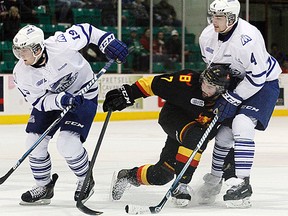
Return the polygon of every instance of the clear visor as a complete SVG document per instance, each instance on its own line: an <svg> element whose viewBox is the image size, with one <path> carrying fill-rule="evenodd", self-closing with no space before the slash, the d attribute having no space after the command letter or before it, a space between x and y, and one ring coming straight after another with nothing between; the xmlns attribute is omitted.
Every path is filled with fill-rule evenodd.
<svg viewBox="0 0 288 216"><path fill-rule="evenodd" d="M218 12L208 11L207 16L207 20L208 24L211 24L213 20L213 18L222 18L222 17L227 15L227 14L222 12Z"/></svg>
<svg viewBox="0 0 288 216"><path fill-rule="evenodd" d="M13 52L16 58L19 59L22 57L20 56L25 56L33 54L34 56L34 54L31 47L18 47L14 45L13 46Z"/></svg>
<svg viewBox="0 0 288 216"><path fill-rule="evenodd" d="M42 54L43 50L40 44L38 44L31 46L31 45L23 47L19 47L14 45L12 46L14 55L19 59L23 56L27 57L29 55L33 55L33 57L37 57ZM37 55L36 55L39 50L41 50L41 52Z"/></svg>
<svg viewBox="0 0 288 216"><path fill-rule="evenodd" d="M208 81L207 79L203 78L203 82L205 87L207 88L205 89L212 93L213 91L216 94L222 94L225 90L225 88L223 86L217 85L213 83Z"/></svg>

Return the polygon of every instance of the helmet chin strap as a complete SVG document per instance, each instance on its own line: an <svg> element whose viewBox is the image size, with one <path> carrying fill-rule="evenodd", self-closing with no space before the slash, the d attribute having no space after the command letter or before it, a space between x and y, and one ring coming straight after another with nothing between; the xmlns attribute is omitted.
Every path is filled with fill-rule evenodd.
<svg viewBox="0 0 288 216"><path fill-rule="evenodd" d="M229 27L228 22L228 21L227 19L226 25L226 29L218 33L224 34L230 31L234 25L235 23L235 22L231 25Z"/></svg>
<svg viewBox="0 0 288 216"><path fill-rule="evenodd" d="M42 49L42 50L37 56L35 55L34 54L33 52L33 56L35 57L34 62L30 65L35 65L36 64L40 65L43 61L45 58L45 56L43 54L44 49Z"/></svg>
<svg viewBox="0 0 288 216"><path fill-rule="evenodd" d="M227 16L226 17L226 29L218 33L224 34L230 31L235 24L236 24L237 20L234 21L232 25L229 26L229 20Z"/></svg>

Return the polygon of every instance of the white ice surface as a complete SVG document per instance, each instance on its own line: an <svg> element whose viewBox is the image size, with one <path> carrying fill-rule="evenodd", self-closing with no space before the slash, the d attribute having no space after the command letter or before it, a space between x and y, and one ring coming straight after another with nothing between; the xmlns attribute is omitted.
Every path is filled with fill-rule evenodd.
<svg viewBox="0 0 288 216"><path fill-rule="evenodd" d="M125 204L132 204L148 206L153 206L158 204L166 193L172 182L164 186L143 186L127 190L120 201L110 201L110 184L113 172L122 169L157 162L161 150L164 144L166 137L156 120L148 120L146 121L134 121L110 122L97 158L93 173L96 182L95 193L86 204L93 209L103 211L105 215L116 216L127 215L124 210ZM273 117L267 130L263 132L256 132L256 147L255 160L251 176L251 183L253 188L252 207L248 209L227 209L221 198L225 192L225 186L214 204L210 206L202 206L197 204L194 199L186 209L174 208L170 200L166 204L159 215L176 216L226 216L288 216L288 117ZM21 194L32 187L34 183L28 164L27 158L16 170L0 187L0 216L39 216L43 215L56 216L78 216L85 215L77 209L73 200L74 191L76 186L76 179L67 166L64 160L58 153L55 144L57 134L50 144L49 149L53 164L52 172L58 173L59 177L55 187L55 195L49 206L19 206ZM24 131L26 125L0 125L0 177L4 175L22 156L26 151L24 146L26 135ZM190 185L195 191L202 182L202 176L210 170L213 140L206 150ZM91 158L102 126L101 121L93 124L90 135L85 145Z"/></svg>

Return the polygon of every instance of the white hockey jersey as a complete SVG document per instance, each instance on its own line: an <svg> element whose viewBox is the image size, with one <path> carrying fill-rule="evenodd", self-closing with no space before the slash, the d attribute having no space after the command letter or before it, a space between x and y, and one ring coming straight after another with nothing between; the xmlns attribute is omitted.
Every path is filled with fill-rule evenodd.
<svg viewBox="0 0 288 216"><path fill-rule="evenodd" d="M55 102L57 94L64 91L76 95L93 77L93 72L91 66L86 60L78 51L90 43L96 44L97 45L100 38L105 32L96 28L89 24L78 24L71 27L64 32L55 32L55 34L44 41L44 45L47 53L48 60L44 66L37 68L31 66L25 65L24 61L20 59L13 70L14 78L16 85L26 99L32 106L41 111L47 111L60 109ZM97 96L98 92L98 83L96 82L84 96L86 99L91 99Z"/></svg>
<svg viewBox="0 0 288 216"><path fill-rule="evenodd" d="M199 42L203 59L208 65L212 63L222 63L231 64L230 67L240 72L245 77L239 84L234 91L238 95L244 99L249 98L261 89L266 81L276 80L281 72L281 69L278 63L266 50L264 40L260 32L257 28L240 18L238 22L237 26L231 36L225 41L218 40L218 33L214 31L213 23L211 24L204 29L200 36Z"/></svg>

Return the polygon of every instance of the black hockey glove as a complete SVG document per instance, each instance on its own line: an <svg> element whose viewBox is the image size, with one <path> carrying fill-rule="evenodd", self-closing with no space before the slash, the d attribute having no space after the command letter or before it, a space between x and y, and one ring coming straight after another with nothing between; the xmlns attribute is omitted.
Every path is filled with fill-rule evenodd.
<svg viewBox="0 0 288 216"><path fill-rule="evenodd" d="M116 60L117 63L122 63L126 61L126 57L128 56L128 49L126 44L116 38L115 37L113 33L109 32L107 33L105 33L99 40L98 45L100 50L106 55L109 60L112 59Z"/></svg>
<svg viewBox="0 0 288 216"><path fill-rule="evenodd" d="M109 110L116 111L116 110L120 111L124 109L129 106L131 106L134 104L134 100L131 87L132 86L124 84L126 85L122 85L119 89L115 89L111 90L106 94L104 103L103 104L103 111L106 112Z"/></svg>
<svg viewBox="0 0 288 216"><path fill-rule="evenodd" d="M230 91L226 91L226 92L222 94L220 98L216 101L214 108L215 113L217 113L218 117L219 117L218 122L223 122L225 119L234 117L237 111L239 105L241 104L243 100L241 97L234 93Z"/></svg>

